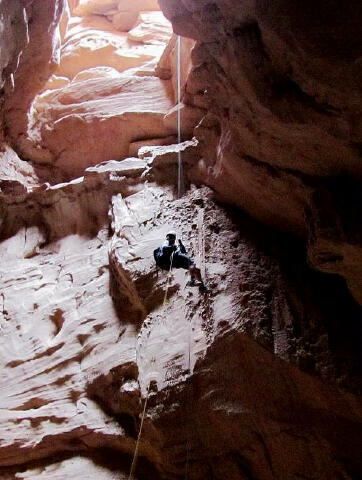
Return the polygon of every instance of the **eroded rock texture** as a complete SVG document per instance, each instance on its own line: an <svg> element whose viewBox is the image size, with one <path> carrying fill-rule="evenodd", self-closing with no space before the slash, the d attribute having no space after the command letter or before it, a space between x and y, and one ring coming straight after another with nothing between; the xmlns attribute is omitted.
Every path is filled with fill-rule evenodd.
<svg viewBox="0 0 362 480"><path fill-rule="evenodd" d="M3 392L1 465L7 466L43 458L55 453L80 452L95 459L107 447L114 452L117 471L126 473L134 447L141 395L152 381L160 392L151 394L142 445L139 478L181 478L187 461L192 478L225 478L231 472L237 478L293 478L303 475L312 478L331 478L339 472L358 472L360 467L357 460L361 430L361 410L357 398L325 384L300 369L357 392L361 369L359 361L359 310L350 307L350 299L336 279L329 281L327 293L322 286L325 279L308 271L298 253L298 245L279 237L280 247L270 249L270 235L245 217L228 213L211 201L206 191L195 191L176 203L165 188L146 185L137 193L112 196L111 231L101 227L95 237L95 222L76 226L72 236L54 230L55 239L46 241L45 225L34 226L3 243L9 263L2 268L2 329L7 341L2 350L2 379L7 388ZM163 305L167 276L155 271L151 253L168 229L176 227L194 254L207 277L211 292L207 296L187 287L187 274L179 270L172 276L167 303ZM80 195L70 210L62 210L63 223L72 224L73 211L82 201ZM342 312L348 312L353 329L343 332ZM49 209L48 223L56 227L57 211ZM71 467L66 459L53 467L60 472ZM74 472L82 460L74 458ZM49 478L45 468L39 469L44 478Z"/></svg>
<svg viewBox="0 0 362 480"><path fill-rule="evenodd" d="M360 442L362 437L361 376L361 309L350 293L360 299L360 234L358 227L359 132L359 93L356 78L360 42L354 42L358 11L351 4L341 12L315 4L298 7L292 3L187 0L160 2L176 31L185 35L181 43L181 143L177 145L177 40L155 1L92 0L0 2L2 46L0 57L3 87L0 166L0 380L0 478L5 479L127 479L137 440L144 401L148 399L135 478L145 480L358 479L362 473ZM156 271L152 254L169 230L174 228L201 269L209 289L207 293L188 285L188 274L185 270ZM179 155L183 161L185 196L176 200ZM228 205L216 202L215 193Z"/></svg>
<svg viewBox="0 0 362 480"><path fill-rule="evenodd" d="M308 237L310 244L309 261L314 268L343 275L356 299L362 302L361 222L362 214L358 198L361 187L361 93L360 70L361 44L358 40L362 16L361 2L352 1L345 5L323 1L298 3L283 0L275 2L254 1L244 2L225 0L206 1L190 0L161 0L160 4L177 32L198 40L193 53L194 66L187 83L187 101L192 105L206 106L209 112L195 133L203 146L203 160L199 166L199 176L215 189L223 199L239 206L264 223ZM334 206L343 199L343 212ZM329 229L323 227L323 218L328 218ZM346 210L351 221L344 226ZM337 225L336 229L331 228L332 223Z"/></svg>

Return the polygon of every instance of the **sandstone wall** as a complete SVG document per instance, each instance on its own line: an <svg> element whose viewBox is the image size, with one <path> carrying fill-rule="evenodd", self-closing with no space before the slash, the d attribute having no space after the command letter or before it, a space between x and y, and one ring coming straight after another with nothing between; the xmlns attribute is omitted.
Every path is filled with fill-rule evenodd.
<svg viewBox="0 0 362 480"><path fill-rule="evenodd" d="M5 100L6 129L8 141L19 156L31 162L41 180L55 183L80 176L85 168L107 160L128 158L131 143L138 142L165 144L172 142L170 138L177 132L177 54L171 26L160 11L156 1L126 3L119 0L104 3L88 0L76 5L50 2L38 9L34 2L24 10L18 6L25 31L23 45L21 34L17 35L20 54L16 73L9 75L9 86ZM182 137L191 137L195 126L204 114L202 110L182 105ZM182 45L183 88L191 64L190 53L194 42L186 39ZM29 34L33 40L28 44ZM12 55L17 59L15 50Z"/></svg>
<svg viewBox="0 0 362 480"><path fill-rule="evenodd" d="M27 219L29 225L1 243L1 255L8 259L1 269L1 326L5 343L0 351L2 368L0 474L28 478L61 479L74 475L83 468L80 478L127 478L136 440L142 406L140 400L152 382L137 472L137 479L178 479L188 468L191 478L280 479L304 476L320 480L349 475L353 479L362 471L359 452L362 427L362 414L359 399L361 313L338 281L312 272L305 266L302 248L293 240L269 231L237 212L231 213L215 203L209 190L195 190L176 202L169 188L149 183L140 185L139 176L146 166L125 160L89 169L84 180L40 190L9 212L9 219ZM168 282L167 276L154 270L152 251L170 228L175 228L202 269L211 292L207 295L187 286L188 277L184 271L173 272L165 305L163 301ZM343 315L348 316L349 328L346 332ZM112 207L108 224L107 208ZM34 219L26 213L33 209Z"/></svg>
<svg viewBox="0 0 362 480"><path fill-rule="evenodd" d="M73 0L67 6L58 0L25 2L0 2L3 41L0 59L4 82L2 151L0 157L0 366L0 478L54 480L95 478L102 480L127 479L139 431L142 408L149 388L148 402L135 477L140 480L214 479L231 480L358 479L362 473L360 442L362 435L361 384L361 310L340 276L319 272L306 264L306 240L311 264L318 269L343 275L355 297L360 298L360 235L358 213L359 86L356 82L360 51L357 29L358 8L352 2L340 9L319 3L298 5L280 1L190 0L159 2L182 39L182 140L195 133L198 138L175 145L175 37L153 1L140 2ZM170 229L175 229L200 267L209 288L207 294L189 286L187 272L175 269L170 277L154 268L152 253ZM175 196L179 151L186 167L186 196L177 200ZM192 186L194 182L210 184L214 190ZM228 204L216 203L214 193Z"/></svg>
<svg viewBox="0 0 362 480"><path fill-rule="evenodd" d="M13 73L14 81L13 85L8 82L6 92L4 110L6 132L15 149L22 150L22 145L27 143L27 135L28 115L32 101L37 93L42 89L59 62L60 40L58 25L64 8L64 0L56 0L48 2L36 1L30 3L24 1L24 27L28 32L20 47L21 54L17 68Z"/></svg>
<svg viewBox="0 0 362 480"><path fill-rule="evenodd" d="M276 2L253 1L243 2L224 0L207 1L189 0L161 0L160 5L178 33L197 40L193 55L194 66L187 83L187 102L192 105L207 107L209 112L195 133L203 148L203 161L199 163L199 178L213 187L222 199L239 206L264 223L308 238L310 265L323 271L340 274L345 278L356 299L362 302L361 239L361 204L359 200L362 174L361 144L361 101L360 62L362 48L358 38L362 15L360 2L352 1L346 5L321 1L300 3L281 0Z"/></svg>

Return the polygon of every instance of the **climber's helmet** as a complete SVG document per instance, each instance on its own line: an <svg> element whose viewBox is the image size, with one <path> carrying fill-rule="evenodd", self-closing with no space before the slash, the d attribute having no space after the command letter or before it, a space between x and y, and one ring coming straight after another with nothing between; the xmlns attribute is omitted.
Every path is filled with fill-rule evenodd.
<svg viewBox="0 0 362 480"><path fill-rule="evenodd" d="M166 235L166 239L170 245L174 245L176 240L176 232L172 231L169 231Z"/></svg>

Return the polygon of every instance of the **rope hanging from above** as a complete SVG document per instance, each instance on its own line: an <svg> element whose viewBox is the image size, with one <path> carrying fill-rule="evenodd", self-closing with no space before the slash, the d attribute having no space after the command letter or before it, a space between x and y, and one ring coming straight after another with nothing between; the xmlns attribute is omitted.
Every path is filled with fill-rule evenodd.
<svg viewBox="0 0 362 480"><path fill-rule="evenodd" d="M177 103L177 120L178 140L178 144L182 143L181 142L181 38L179 35L177 38ZM178 198L182 197L184 193L183 182L183 169L181 151L179 147L178 154Z"/></svg>
<svg viewBox="0 0 362 480"><path fill-rule="evenodd" d="M137 439L134 453L133 457L129 476L128 480L134 480L134 474L136 467L138 456L140 443L146 411L150 390L150 384L148 387L146 396L142 413L140 427ZM173 253L171 257L170 267L168 273L166 285L165 293L163 301L163 308L167 301L168 293L173 262Z"/></svg>
<svg viewBox="0 0 362 480"><path fill-rule="evenodd" d="M145 416L149 394L149 388L148 386L147 393L145 400L142 414L140 427L137 439L136 444L135 450L132 462L130 473L128 479L129 480L133 480L138 456L139 447Z"/></svg>
<svg viewBox="0 0 362 480"><path fill-rule="evenodd" d="M179 35L177 38L177 122L178 144L181 144L181 38ZM144 420L145 419L147 404L149 396L150 385L147 390L147 394L145 400L141 420L140 427L137 439L130 472L128 480L133 480L137 461L138 455ZM178 198L182 197L184 193L183 182L183 168L181 151L179 147L178 154ZM163 307L166 303L168 294L170 276L171 274L173 260L173 256L172 254L170 268L168 274L164 299L163 302ZM188 462L187 460L186 473L188 470ZM188 362L190 363L190 357Z"/></svg>

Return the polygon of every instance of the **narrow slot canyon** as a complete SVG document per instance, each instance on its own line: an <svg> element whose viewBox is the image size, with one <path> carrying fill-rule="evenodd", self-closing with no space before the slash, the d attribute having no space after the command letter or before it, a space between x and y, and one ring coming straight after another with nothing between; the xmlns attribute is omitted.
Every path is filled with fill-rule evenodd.
<svg viewBox="0 0 362 480"><path fill-rule="evenodd" d="M361 26L362 6L355 0L342 4L317 0L299 3L295 0L0 0L1 123L0 128L0 350L1 368L0 411L0 480L183 480L359 480L362 475L362 215L361 192L362 166ZM157 267L153 251L175 237L186 247L187 268L178 268L175 252L164 269ZM194 260L204 283L193 282Z"/></svg>

